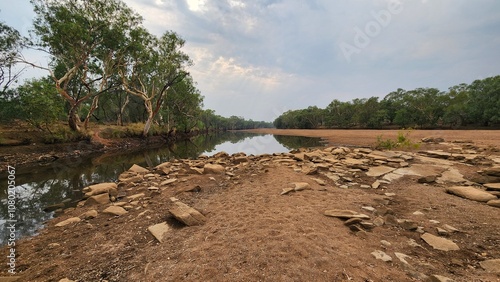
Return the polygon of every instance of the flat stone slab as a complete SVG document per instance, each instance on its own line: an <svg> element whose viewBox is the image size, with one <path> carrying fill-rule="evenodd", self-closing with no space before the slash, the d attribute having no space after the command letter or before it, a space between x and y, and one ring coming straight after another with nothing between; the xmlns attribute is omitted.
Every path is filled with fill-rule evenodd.
<svg viewBox="0 0 500 282"><path fill-rule="evenodd" d="M87 197L100 194L107 193L113 196L117 196L117 184L115 183L102 183L98 184L92 185L84 188L83 191Z"/></svg>
<svg viewBox="0 0 500 282"><path fill-rule="evenodd" d="M487 202L488 205L494 207L500 208L500 199L496 200L491 200Z"/></svg>
<svg viewBox="0 0 500 282"><path fill-rule="evenodd" d="M494 195L492 195L492 194L482 190L468 186L454 186L446 189L446 192L452 194L471 200L482 202L487 202L491 200L494 200L499 199Z"/></svg>
<svg viewBox="0 0 500 282"><path fill-rule="evenodd" d="M375 258L381 260L385 262L391 262L392 260L392 258L384 252L379 250L376 250L371 253Z"/></svg>
<svg viewBox="0 0 500 282"><path fill-rule="evenodd" d="M125 209L119 206L111 206L107 208L102 212L104 213L118 216L126 214L128 212Z"/></svg>
<svg viewBox="0 0 500 282"><path fill-rule="evenodd" d="M490 260L487 260L480 262L481 267L487 271L493 273L500 273L500 259L494 259Z"/></svg>
<svg viewBox="0 0 500 282"><path fill-rule="evenodd" d="M452 241L447 239L436 236L429 233L424 233L421 237L424 241L435 249L445 251L449 251L458 250L460 249L458 245Z"/></svg>
<svg viewBox="0 0 500 282"><path fill-rule="evenodd" d="M196 210L197 209L192 208L185 204L174 198L175 199L171 199L173 202L173 207L168 210L175 218L183 223L188 226L203 225L206 221L206 217Z"/></svg>
<svg viewBox="0 0 500 282"><path fill-rule="evenodd" d="M206 174L220 174L225 172L225 168L221 165L217 164L205 164L203 173Z"/></svg>
<svg viewBox="0 0 500 282"><path fill-rule="evenodd" d="M495 167L488 168L483 170L483 173L486 175L500 177L500 166L493 166Z"/></svg>
<svg viewBox="0 0 500 282"><path fill-rule="evenodd" d="M500 183L488 183L483 185L486 187L487 187L488 190L491 190L500 191Z"/></svg>
<svg viewBox="0 0 500 282"><path fill-rule="evenodd" d="M335 209L331 210L326 210L324 213L324 215L332 217L340 218L345 219L357 218L364 219L369 219L371 218L367 215L359 213L354 211L348 210L340 210Z"/></svg>
<svg viewBox="0 0 500 282"><path fill-rule="evenodd" d="M170 229L170 228L166 222L164 222L154 225L148 227L148 231L161 243L163 242L163 239L165 235Z"/></svg>
<svg viewBox="0 0 500 282"><path fill-rule="evenodd" d="M377 166L375 167L370 167L368 171L366 173L367 176L376 177L378 177L388 173L394 171L396 168L385 166Z"/></svg>
<svg viewBox="0 0 500 282"><path fill-rule="evenodd" d="M82 220L78 217L72 217L60 222L55 225L57 227L61 227L71 224L76 223L81 221Z"/></svg>
<svg viewBox="0 0 500 282"><path fill-rule="evenodd" d="M148 173L151 172L147 169L136 164L135 164L127 171L137 173Z"/></svg>
<svg viewBox="0 0 500 282"><path fill-rule="evenodd" d="M172 178L174 179L169 179L164 181L160 183L160 186L166 186L173 183L177 182L179 180L176 178Z"/></svg>

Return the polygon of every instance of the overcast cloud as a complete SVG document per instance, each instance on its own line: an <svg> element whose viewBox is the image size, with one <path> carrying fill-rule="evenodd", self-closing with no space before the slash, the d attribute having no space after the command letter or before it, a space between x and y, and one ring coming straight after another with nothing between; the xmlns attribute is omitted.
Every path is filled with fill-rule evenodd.
<svg viewBox="0 0 500 282"><path fill-rule="evenodd" d="M465 0L414 1L378 0L313 0L262 0L252 1L230 0L125 0L126 3L145 18L145 26L153 33L159 35L168 30L177 31L186 41L185 52L189 54L195 65L189 70L205 98L205 106L224 116L237 115L250 119L271 121L285 110L304 108L313 105L325 108L334 98L343 101L374 96L382 97L398 88L434 87L444 90L453 85L500 74L500 1L494 0L469 1ZM3 21L25 33L30 27L33 14L28 0L0 4L0 16Z"/></svg>

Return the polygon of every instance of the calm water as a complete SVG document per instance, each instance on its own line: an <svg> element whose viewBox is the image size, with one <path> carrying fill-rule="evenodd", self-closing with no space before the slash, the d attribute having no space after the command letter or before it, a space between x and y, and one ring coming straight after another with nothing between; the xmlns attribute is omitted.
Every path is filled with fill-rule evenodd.
<svg viewBox="0 0 500 282"><path fill-rule="evenodd" d="M146 167L152 167L175 158L196 158L200 155L212 155L223 150L230 154L238 152L244 152L248 155L255 154L288 152L292 149L302 147L314 147L321 146L320 140L316 138L289 136L257 135L246 133L226 133L212 136L199 136L189 141L178 142L174 145L130 151L123 153L98 155L85 158L77 158L26 168L17 168L16 173L16 238L33 235L43 226L43 222L53 217L53 213L47 213L43 211L44 207L66 201L68 206L74 205L82 196L81 190L85 187L94 183L116 181L119 174L136 164ZM5 220L7 216L7 200L6 189L2 188L0 192L0 200L2 208L0 212L0 245L6 244L9 234ZM0 179L3 187L7 187L7 174L1 174Z"/></svg>

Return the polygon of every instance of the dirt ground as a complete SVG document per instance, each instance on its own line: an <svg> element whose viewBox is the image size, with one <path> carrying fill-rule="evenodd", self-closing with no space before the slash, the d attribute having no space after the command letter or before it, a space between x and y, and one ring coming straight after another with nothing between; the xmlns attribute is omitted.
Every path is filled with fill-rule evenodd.
<svg viewBox="0 0 500 282"><path fill-rule="evenodd" d="M433 275L441 275L456 281L500 281L500 273L489 273L480 266L480 262L491 259L500 259L500 209L444 193L449 184L420 184L415 176L407 176L376 189L356 188L343 189L330 179L320 175L311 176L294 170L288 162L268 161L269 157L263 156L235 166L230 174L202 174L180 173L175 176L180 180L157 191L149 188L169 176L152 178L135 185L126 186L126 194L145 193L123 216L112 216L101 212L107 205L69 209L61 216L50 221L38 236L19 240L16 245L16 271L20 281L57 281L66 278L76 281L446 281L442 280L428 280ZM387 223L369 230L353 231L342 220L324 215L324 210L345 209L364 213L373 218L385 214L414 221L427 232L436 234L436 228L446 223L460 230L446 237L461 247L456 251L443 251L434 249L423 241L420 233ZM348 136L343 136L344 131L278 131L258 130L267 133L323 137L333 144L370 146L379 134L389 138L398 131L348 131ZM500 131L414 131L411 136L415 139L426 136L442 137L448 140L472 140L477 144L498 148L500 141ZM175 219L168 210L172 207L171 196L200 211L207 219L206 223L198 226L185 226ZM468 180L478 176L478 171L488 165L458 163L453 166ZM78 216L92 209L100 211L97 217L62 227L54 225L68 218ZM166 221L170 229L160 244L148 231L148 227ZM295 182L308 182L311 189L281 195L282 190ZM369 184L376 180L360 172L351 172L357 176L356 182ZM371 253L377 250L383 251L392 257L392 261L386 262L375 258ZM8 277L7 266L1 263L0 276ZM396 258L396 253L408 255L407 264ZM500 153L489 150L487 154L491 158ZM326 185L312 181L312 177L320 178ZM361 207L374 207L374 212ZM2 255L9 251L3 246ZM410 244L412 240L420 246Z"/></svg>

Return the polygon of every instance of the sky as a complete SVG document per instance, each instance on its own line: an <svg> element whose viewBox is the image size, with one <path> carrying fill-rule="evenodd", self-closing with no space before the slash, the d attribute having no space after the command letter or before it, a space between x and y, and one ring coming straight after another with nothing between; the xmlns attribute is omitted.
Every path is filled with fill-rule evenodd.
<svg viewBox="0 0 500 282"><path fill-rule="evenodd" d="M250 0L123 0L127 5L144 17L144 25L151 33L159 35L169 30L177 32L186 42L184 50L195 63L189 70L204 98L204 106L223 116L241 116L247 119L272 121L285 111L316 106L324 108L333 100L348 101L357 98L382 97L399 88L409 90L421 87L433 87L445 91L452 86L500 74L500 1L496 0L348 0ZM28 0L0 1L0 19L25 35L30 30L34 13ZM43 62L37 53L26 54ZM33 71L27 71L24 76L34 76Z"/></svg>

